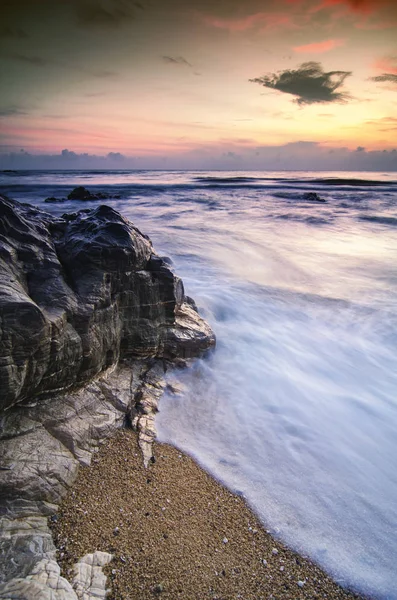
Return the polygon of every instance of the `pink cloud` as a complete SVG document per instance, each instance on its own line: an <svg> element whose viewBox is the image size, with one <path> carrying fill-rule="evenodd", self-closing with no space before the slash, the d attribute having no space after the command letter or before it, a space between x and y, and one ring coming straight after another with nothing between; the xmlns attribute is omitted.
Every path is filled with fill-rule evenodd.
<svg viewBox="0 0 397 600"><path fill-rule="evenodd" d="M397 56L387 56L376 60L372 66L373 68L380 72L392 74L397 75Z"/></svg>
<svg viewBox="0 0 397 600"><path fill-rule="evenodd" d="M305 45L297 46L293 48L294 52L301 53L317 53L315 54L327 52L333 49L344 45L344 41L341 39L331 39L320 42Z"/></svg>
<svg viewBox="0 0 397 600"><path fill-rule="evenodd" d="M227 30L232 33L244 32L254 29L262 31L299 28L299 22L310 20L313 15L323 10L329 10L331 20L335 22L348 17L354 20L354 26L359 29L372 30L390 29L397 25L397 0L310 0L278 0L279 4L284 5L284 10L272 12L268 11L262 11L244 16L234 17L219 17L208 14L199 16L205 24L211 27ZM324 53L327 49L317 51ZM299 9L298 14L295 9Z"/></svg>
<svg viewBox="0 0 397 600"><path fill-rule="evenodd" d="M380 30L393 28L397 23L397 4L396 0L321 0L311 8L309 12L313 14L325 9L333 9L333 19L336 20L348 17L356 17L355 27L359 29L370 30ZM286 0L293 3L296 0ZM387 15L387 18L383 18Z"/></svg>
<svg viewBox="0 0 397 600"><path fill-rule="evenodd" d="M376 11L380 4L379 0L375 0L375 2L372 0L326 0L322 3L326 6L332 6L345 5L351 12L363 15L367 15L371 14Z"/></svg>
<svg viewBox="0 0 397 600"><path fill-rule="evenodd" d="M249 30L255 28L264 31L271 29L286 28L292 28L296 27L290 14L284 13L275 13L259 12L244 17L234 18L220 18L210 15L202 15L202 18L206 25L217 28L227 30L231 32L240 32Z"/></svg>
<svg viewBox="0 0 397 600"><path fill-rule="evenodd" d="M325 8L337 6L346 7L348 11L359 15L368 16L373 14L383 7L387 6L391 6L394 4L394 0L322 0L318 6L313 10L317 11Z"/></svg>

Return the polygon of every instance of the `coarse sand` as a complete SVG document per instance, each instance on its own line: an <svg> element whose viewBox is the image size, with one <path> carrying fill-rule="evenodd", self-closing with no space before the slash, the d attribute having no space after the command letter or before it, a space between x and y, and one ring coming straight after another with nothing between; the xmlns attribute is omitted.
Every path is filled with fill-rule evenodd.
<svg viewBox="0 0 397 600"><path fill-rule="evenodd" d="M269 535L242 498L231 493L197 465L193 459L167 444L154 443L155 462L145 469L137 442L137 434L125 428L103 445L90 466L81 468L77 480L62 503L58 514L51 522L63 574L68 577L72 564L86 554L99 550L112 553L115 557L106 570L109 576L110 600L144 600L159 597L163 600L185 599L190 600L214 600L307 599L311 598L343 599L360 597L342 589L316 565L287 548Z"/></svg>

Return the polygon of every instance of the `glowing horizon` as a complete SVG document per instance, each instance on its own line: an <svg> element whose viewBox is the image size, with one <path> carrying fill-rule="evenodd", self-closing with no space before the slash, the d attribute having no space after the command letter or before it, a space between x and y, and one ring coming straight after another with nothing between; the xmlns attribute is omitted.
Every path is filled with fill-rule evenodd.
<svg viewBox="0 0 397 600"><path fill-rule="evenodd" d="M50 0L4 0L1 7L0 69L3 89L0 101L0 153L58 153L66 148L77 153L100 154L121 153L128 157L153 156L167 158L190 154L246 154L260 148L275 148L308 141L322 148L389 152L396 148L397 64L397 4L391 0L248 0L243 6L236 0L212 3L207 0L193 0L188 6L181 0L141 2L130 0L65 0L54 5Z"/></svg>

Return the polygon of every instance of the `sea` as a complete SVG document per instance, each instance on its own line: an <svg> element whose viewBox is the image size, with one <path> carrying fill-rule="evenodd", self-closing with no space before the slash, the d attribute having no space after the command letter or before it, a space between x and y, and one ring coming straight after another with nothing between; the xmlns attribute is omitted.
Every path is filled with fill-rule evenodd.
<svg viewBox="0 0 397 600"><path fill-rule="evenodd" d="M192 455L204 468L233 491L243 496L273 535L323 567L339 583L377 600L397 600L397 173L161 171L22 171L0 173L0 193L57 214L107 203L127 217L152 240L157 253L171 257L176 273L183 278L187 295L194 297L202 315L209 321L217 336L217 350L176 375L182 392L163 396L157 420L158 438ZM78 185L120 197L104 201L44 203L46 196L64 197Z"/></svg>

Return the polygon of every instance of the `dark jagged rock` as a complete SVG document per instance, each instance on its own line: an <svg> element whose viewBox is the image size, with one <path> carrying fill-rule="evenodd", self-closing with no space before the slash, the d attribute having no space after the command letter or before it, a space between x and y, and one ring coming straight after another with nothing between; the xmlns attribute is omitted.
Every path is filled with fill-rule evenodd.
<svg viewBox="0 0 397 600"><path fill-rule="evenodd" d="M33 207L1 198L0 203L0 320L1 333L0 348L0 408L5 408L25 399L42 393L79 387L103 371L117 364L120 357L138 358L156 356L171 358L197 356L214 345L214 337L209 327L184 301L183 284L164 260L155 254L150 240L112 208L104 206L56 218Z"/></svg>
<svg viewBox="0 0 397 600"><path fill-rule="evenodd" d="M103 200L113 198L120 198L120 195L115 195L115 196L102 192L93 193L83 186L79 186L71 191L68 196L68 200L83 200L81 201L90 200L88 201L95 200Z"/></svg>
<svg viewBox="0 0 397 600"><path fill-rule="evenodd" d="M72 190L73 191L69 193L67 198L48 197L43 201L46 203L63 203L68 200L75 201L93 201L97 200L118 199L122 198L119 194L113 195L102 192L93 193L83 186L80 186Z"/></svg>
<svg viewBox="0 0 397 600"><path fill-rule="evenodd" d="M82 186L80 186L74 189L69 193L68 198L70 200L96 200L97 196L91 193L89 190Z"/></svg>
<svg viewBox="0 0 397 600"><path fill-rule="evenodd" d="M325 203L327 201L326 200L320 197L317 193L313 192L307 192L303 194L303 199L308 201L313 202Z"/></svg>
<svg viewBox="0 0 397 600"><path fill-rule="evenodd" d="M170 269L170 260L155 253L150 240L112 208L101 206L56 218L31 206L0 198L0 599L33 600L39 598L55 600L78 600L96 581L93 572L95 560L104 565L112 557L99 552L82 558L83 564L77 565L72 585L61 576L47 519L57 513L57 504L75 478L80 464L88 465L99 444L128 420L138 431L145 464L152 460L152 443L155 436L154 417L158 402L165 388L164 373L167 367L180 364L188 358L201 355L215 344L214 334L198 313L193 300L185 296L182 282ZM102 575L103 591L95 590L95 597L106 597L106 578Z"/></svg>

